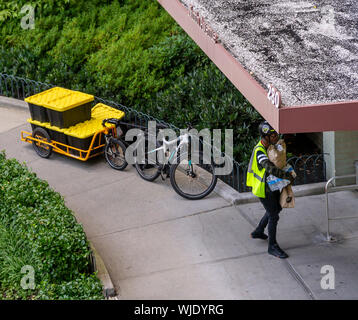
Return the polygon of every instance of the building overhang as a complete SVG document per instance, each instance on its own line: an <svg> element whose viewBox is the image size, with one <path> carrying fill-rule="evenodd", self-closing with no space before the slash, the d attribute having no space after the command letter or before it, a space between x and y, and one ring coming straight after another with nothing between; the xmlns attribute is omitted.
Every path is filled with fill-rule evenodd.
<svg viewBox="0 0 358 320"><path fill-rule="evenodd" d="M190 8L186 7L180 0L157 0L163 7L175 20L183 29L197 44L212 61L265 119L280 133L295 133L310 132L358 130L358 100L339 102L316 103L310 104L290 105L288 106L283 104L278 107L268 99L268 88L255 78L255 73L247 70L233 55L220 40L220 34L194 19Z"/></svg>

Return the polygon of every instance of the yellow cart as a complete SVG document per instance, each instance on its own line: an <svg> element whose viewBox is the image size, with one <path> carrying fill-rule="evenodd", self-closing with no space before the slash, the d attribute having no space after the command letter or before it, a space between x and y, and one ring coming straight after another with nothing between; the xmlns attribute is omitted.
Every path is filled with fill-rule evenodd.
<svg viewBox="0 0 358 320"><path fill-rule="evenodd" d="M116 124L119 124L119 120L123 118L125 114L124 112L100 103L92 108L91 113L91 119L76 124L68 128L62 128L52 125L48 122L41 122L37 120L27 119L33 129L32 133L25 131L21 131L21 140L32 144L38 155L44 158L48 158L53 151L82 161L86 161L90 158L97 156L103 153L106 146L106 137L117 137L117 128ZM103 120L111 118L112 122ZM116 140L118 145L121 142Z"/></svg>

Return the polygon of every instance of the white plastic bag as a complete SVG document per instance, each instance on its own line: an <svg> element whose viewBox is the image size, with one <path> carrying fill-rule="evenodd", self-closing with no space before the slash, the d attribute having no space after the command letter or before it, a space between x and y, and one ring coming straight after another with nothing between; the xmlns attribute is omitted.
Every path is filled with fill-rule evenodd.
<svg viewBox="0 0 358 320"><path fill-rule="evenodd" d="M281 192L283 188L290 184L290 181L286 179L277 178L277 177L271 174L267 177L266 181L271 191L275 191L279 190Z"/></svg>
<svg viewBox="0 0 358 320"><path fill-rule="evenodd" d="M284 179L279 178L271 174L267 177L266 181L271 191L275 191L278 190L281 192L283 191L281 190L290 184L290 180ZM291 165L287 165L281 169L285 171L286 172L290 172L291 174L295 174Z"/></svg>

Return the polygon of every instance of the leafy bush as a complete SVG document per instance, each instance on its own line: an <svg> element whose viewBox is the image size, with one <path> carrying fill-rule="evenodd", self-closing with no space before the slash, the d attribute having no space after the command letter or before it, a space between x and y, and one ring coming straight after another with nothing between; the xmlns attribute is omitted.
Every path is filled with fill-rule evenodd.
<svg viewBox="0 0 358 320"><path fill-rule="evenodd" d="M69 297L73 299L86 298L102 298L100 281L94 276L87 274L90 250L89 245L81 225L77 223L71 211L65 206L63 198L49 187L48 183L37 178L35 173L29 171L26 166L19 163L14 159L6 159L4 153L0 153L0 218L0 291L16 298L27 298L31 297L56 299ZM26 265L34 267L36 288L34 291L21 289L20 282L22 275L21 268ZM77 293L81 291L80 298Z"/></svg>
<svg viewBox="0 0 358 320"><path fill-rule="evenodd" d="M162 118L182 128L189 120L201 128L234 128L234 156L239 161L246 161L257 138L257 124L260 117L253 108L209 60L201 50L181 29L156 1L131 0L115 1L71 1L61 1L59 8L48 6L36 20L36 28L32 30L21 30L18 20L11 20L3 30L0 39L0 70L13 74L82 91L138 108L142 111L158 118ZM39 1L39 7L46 1ZM67 10L59 10L61 6Z"/></svg>
<svg viewBox="0 0 358 320"><path fill-rule="evenodd" d="M21 14L21 10L24 5L29 4L36 9L36 13L41 16L45 15L49 13L55 13L62 12L69 7L70 2L74 3L74 0L45 0L47 1L41 0L32 1L30 3L26 0L18 0L14 1L0 1L0 24L12 19L15 20L21 19L24 14Z"/></svg>
<svg viewBox="0 0 358 320"><path fill-rule="evenodd" d="M11 70L14 75L25 76L32 79L81 90L111 99L116 99L126 104L131 104L139 98L151 96L166 85L169 79L173 78L193 65L199 50L183 33L170 16L154 1L95 1L87 2L81 1L65 3L69 10L59 11L54 8L45 15L36 16L36 26L34 30L22 30L18 20L10 21L2 30L1 44L3 53L8 59L0 59L0 70ZM161 65L166 59L161 49L156 46L162 42L168 46L173 45L172 54L173 71L169 68L170 64ZM170 41L170 37L179 34L184 41ZM174 60L182 53L180 65ZM187 62L184 58L189 56L191 57ZM192 49L187 55L186 49Z"/></svg>
<svg viewBox="0 0 358 320"><path fill-rule="evenodd" d="M158 118L174 124L181 128L186 128L188 123L193 124L199 130L204 128L217 129L233 129L234 137L234 156L237 161L242 162L248 161L253 147L257 143L258 135L257 127L262 118L242 95L220 71L212 64L206 67L197 69L185 76L177 78L171 87L161 92L152 100L137 106L136 109L141 109Z"/></svg>
<svg viewBox="0 0 358 320"><path fill-rule="evenodd" d="M94 275L86 275L82 274L74 280L68 282L64 281L59 284L49 284L43 280L39 286L37 299L53 300L74 300L72 299L81 300L97 300L101 298L100 290L97 277Z"/></svg>

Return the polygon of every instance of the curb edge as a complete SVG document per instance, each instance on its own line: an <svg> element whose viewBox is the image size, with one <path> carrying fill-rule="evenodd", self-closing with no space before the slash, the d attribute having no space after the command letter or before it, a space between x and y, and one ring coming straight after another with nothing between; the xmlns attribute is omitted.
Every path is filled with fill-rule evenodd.
<svg viewBox="0 0 358 320"><path fill-rule="evenodd" d="M214 190L215 192L231 204L233 205L237 205L257 202L259 201L258 197L254 196L251 192L240 193L236 190L222 181L218 179L217 185ZM294 186L292 187L295 197L301 197L315 195L323 194L325 192L325 188L326 182L318 182L320 183L315 183L303 185Z"/></svg>
<svg viewBox="0 0 358 320"><path fill-rule="evenodd" d="M94 257L95 263L95 270L98 272L97 275L102 284L103 290L103 294L106 299L112 298L116 296L116 291L107 269L101 257L91 241L89 241L92 252Z"/></svg>

